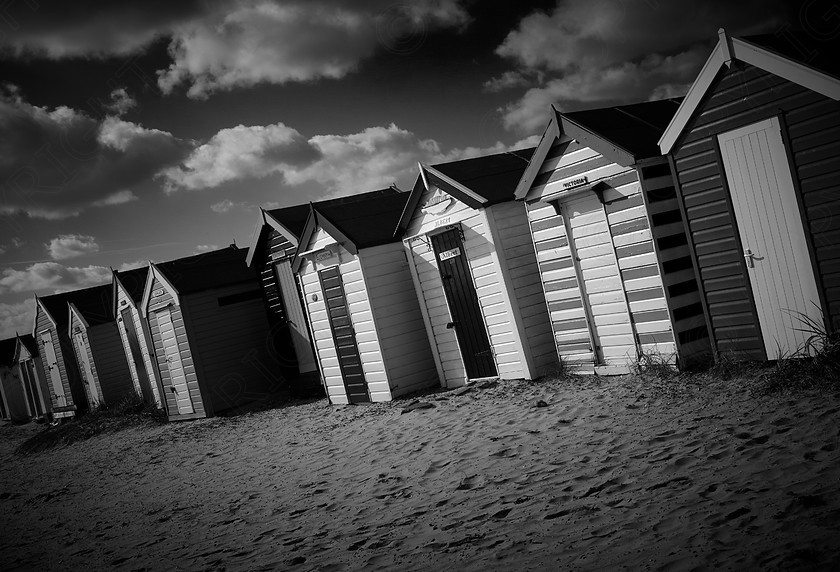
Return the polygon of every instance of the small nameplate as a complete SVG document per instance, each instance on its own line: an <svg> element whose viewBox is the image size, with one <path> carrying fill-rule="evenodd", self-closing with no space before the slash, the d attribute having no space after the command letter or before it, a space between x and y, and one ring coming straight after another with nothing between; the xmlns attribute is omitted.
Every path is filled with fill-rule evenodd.
<svg viewBox="0 0 840 572"><path fill-rule="evenodd" d="M442 252L440 253L439 258L442 262L443 261L459 256L461 253L460 248L456 248Z"/></svg>
<svg viewBox="0 0 840 572"><path fill-rule="evenodd" d="M584 185L588 183L588 179L585 175L581 177L578 177L571 179L566 180L562 182L562 187L565 189L570 189L578 187Z"/></svg>
<svg viewBox="0 0 840 572"><path fill-rule="evenodd" d="M317 261L321 261L326 260L333 257L334 255L333 251L327 250L323 250L325 251L318 252L315 257L316 262Z"/></svg>
<svg viewBox="0 0 840 572"><path fill-rule="evenodd" d="M152 295L155 296L161 296L165 294L165 289L161 288L153 290Z"/></svg>
<svg viewBox="0 0 840 572"><path fill-rule="evenodd" d="M452 197L438 189L421 208L422 212L435 215L441 214L446 211L453 202Z"/></svg>
<svg viewBox="0 0 840 572"><path fill-rule="evenodd" d="M447 216L442 218L435 221L435 228L439 228L439 227L451 224L451 216Z"/></svg>

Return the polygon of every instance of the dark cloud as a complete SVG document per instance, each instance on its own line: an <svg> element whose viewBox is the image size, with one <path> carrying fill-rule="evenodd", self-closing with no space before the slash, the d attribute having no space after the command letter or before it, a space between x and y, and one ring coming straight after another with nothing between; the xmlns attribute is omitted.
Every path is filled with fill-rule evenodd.
<svg viewBox="0 0 840 572"><path fill-rule="evenodd" d="M137 199L131 187L151 179L156 173L179 162L192 150L192 144L178 139L168 132L148 128L114 117L98 120L80 111L64 107L52 109L30 105L17 93L13 91L0 98L0 175L0 214L24 213L35 218L59 219L75 215L90 207L117 205Z"/></svg>

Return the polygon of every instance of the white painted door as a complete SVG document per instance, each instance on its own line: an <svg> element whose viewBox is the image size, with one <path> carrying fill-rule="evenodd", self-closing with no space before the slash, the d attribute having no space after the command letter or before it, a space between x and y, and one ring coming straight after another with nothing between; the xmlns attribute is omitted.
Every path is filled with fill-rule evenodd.
<svg viewBox="0 0 840 572"><path fill-rule="evenodd" d="M188 414L194 411L187 384L185 372L171 315L171 311L168 307L156 312L156 316L161 335L165 359L165 365L169 375L170 385L168 389L174 393L176 400L178 414Z"/></svg>
<svg viewBox="0 0 840 572"><path fill-rule="evenodd" d="M561 203L561 211L566 221L568 234L580 271L581 288L592 326L592 335L597 346L600 363L607 365L625 365L636 360L636 345L626 299L604 207L594 192L588 192Z"/></svg>
<svg viewBox="0 0 840 572"><path fill-rule="evenodd" d="M65 407L67 403L59 369L56 355L51 334L48 330L41 333L41 339L43 343L45 358L44 366L46 367L54 393L53 396L58 407Z"/></svg>
<svg viewBox="0 0 840 572"><path fill-rule="evenodd" d="M822 310L789 165L782 139L779 121L776 117L718 136L726 177L730 190L739 234L747 263L749 279L755 301L768 359L789 355L804 347L809 334L803 331L803 315L822 325Z"/></svg>
<svg viewBox="0 0 840 572"><path fill-rule="evenodd" d="M79 332L74 334L74 344L78 361L84 382L87 388L90 401L90 408L97 407L101 402L101 398L97 389L96 381L92 369L89 356L87 351L83 333Z"/></svg>
<svg viewBox="0 0 840 572"><path fill-rule="evenodd" d="M303 311L289 260L284 260L275 265L276 273L282 296L291 335L298 361L298 368L301 373L316 371L316 364Z"/></svg>

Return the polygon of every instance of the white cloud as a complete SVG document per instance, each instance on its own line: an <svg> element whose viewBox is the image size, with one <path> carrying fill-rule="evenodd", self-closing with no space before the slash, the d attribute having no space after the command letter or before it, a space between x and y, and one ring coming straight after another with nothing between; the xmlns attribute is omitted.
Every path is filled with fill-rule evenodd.
<svg viewBox="0 0 840 572"><path fill-rule="evenodd" d="M5 339L13 337L18 333L23 334L28 333L32 333L32 327L35 311L35 304L34 297L30 297L23 301L18 303L12 303L0 302L0 339Z"/></svg>
<svg viewBox="0 0 840 572"><path fill-rule="evenodd" d="M568 110L626 103L684 94L684 86L691 83L708 55L710 47L717 39L717 29L724 25L730 33L746 34L769 30L783 21L786 8L782 0L749 0L734 3L721 0L653 2L644 0L564 0L549 12L536 12L524 18L496 50L498 54L511 60L518 68L508 79L513 82L517 73L537 79L521 98L503 108L503 121L507 128L526 133L544 127L548 119L548 104L553 103ZM502 86L507 74L487 82L491 86Z"/></svg>
<svg viewBox="0 0 840 572"><path fill-rule="evenodd" d="M203 98L215 91L266 83L304 82L324 78L340 78L356 69L360 61L371 56L382 41L384 49L399 48L400 41L434 28L463 26L469 19L457 0L428 0L405 4L395 4L389 0L358 2L323 1L315 2L249 0L219 4L218 8L174 27L169 51L174 61L167 69L158 71L159 87L167 94L180 84L189 84L188 97Z"/></svg>
<svg viewBox="0 0 840 572"><path fill-rule="evenodd" d="M45 245L48 253L53 260L64 260L88 254L92 254L98 252L100 248L93 236L72 234L58 236Z"/></svg>
<svg viewBox="0 0 840 572"><path fill-rule="evenodd" d="M16 270L12 268L7 268L0 271L0 294L30 292L47 290L62 291L87 287L106 283L111 280L111 272L109 268L100 266L70 267L54 262L35 263L23 270Z"/></svg>
<svg viewBox="0 0 840 572"><path fill-rule="evenodd" d="M130 190L124 189L125 190L118 191L99 200L92 202L90 206L98 207L113 206L135 201L140 199Z"/></svg>
<svg viewBox="0 0 840 572"><path fill-rule="evenodd" d="M16 248L19 248L25 244L25 242L22 238L18 237L13 237L11 240L12 245Z"/></svg>
<svg viewBox="0 0 840 572"><path fill-rule="evenodd" d="M484 90L488 92L497 92L514 88L527 86L531 84L531 80L527 78L524 74L518 71L507 71L497 77L492 78L483 84Z"/></svg>
<svg viewBox="0 0 840 572"><path fill-rule="evenodd" d="M118 271L122 272L134 269L148 266L148 260L146 259L134 260L136 261L122 263L117 269Z"/></svg>
<svg viewBox="0 0 840 572"><path fill-rule="evenodd" d="M120 116L126 113L137 105L136 100L130 96L125 88L116 88L110 93L111 102L105 106L107 110L115 115Z"/></svg>
<svg viewBox="0 0 840 572"><path fill-rule="evenodd" d="M199 254L216 250L219 250L220 247L214 244L197 244L194 254Z"/></svg>
<svg viewBox="0 0 840 572"><path fill-rule="evenodd" d="M226 199L219 202L210 205L210 209L215 212L219 214L223 214L228 212L236 208L247 208L251 206L247 203L243 202L236 202Z"/></svg>

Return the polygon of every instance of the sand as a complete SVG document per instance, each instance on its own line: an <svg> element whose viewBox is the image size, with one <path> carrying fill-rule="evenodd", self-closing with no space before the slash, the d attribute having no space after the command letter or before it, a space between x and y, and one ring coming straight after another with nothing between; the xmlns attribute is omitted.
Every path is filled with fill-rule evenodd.
<svg viewBox="0 0 840 572"><path fill-rule="evenodd" d="M22 458L11 451L36 425L0 429L0 509L2 516L2 569L225 570L443 570L705 570L728 569L790 570L840 569L840 398L816 394L754 397L733 382L682 386L672 391L626 379L593 380L572 382L502 382L494 387L424 396L435 407L400 413L408 401L362 406L330 406L324 400L235 417L136 428Z"/></svg>

